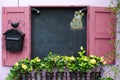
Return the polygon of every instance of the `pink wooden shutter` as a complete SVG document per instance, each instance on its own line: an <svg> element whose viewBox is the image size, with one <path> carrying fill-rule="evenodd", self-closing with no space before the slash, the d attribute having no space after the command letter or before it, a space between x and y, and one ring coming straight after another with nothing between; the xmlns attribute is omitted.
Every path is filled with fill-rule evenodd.
<svg viewBox="0 0 120 80"><path fill-rule="evenodd" d="M2 35L2 62L4 66L10 66L14 65L14 63L22 59L26 58L30 58L31 48L31 28L30 15L31 11L30 13L30 8L28 7L3 7L2 10L2 34L7 31L7 30L13 28L10 26L12 25L8 23L11 22L15 22L13 23L20 21L21 21L19 27L17 29L23 32L24 33L25 33L23 48L24 49L20 52L15 53L14 51L14 53L9 51L6 51L5 41L5 37L6 36Z"/></svg>
<svg viewBox="0 0 120 80"><path fill-rule="evenodd" d="M107 53L113 50L113 46L114 45L110 44L110 41L113 37L114 36L109 33L113 30L112 29L111 22L112 24L114 20L115 23L115 19L113 19L112 14L113 13L109 11L105 8L101 7L102 8L98 7L89 7L88 12L88 23L87 32L88 30L87 37L87 47L89 55L93 54L92 55L102 56L106 56ZM111 63L110 61L109 63ZM109 54L108 55L109 57Z"/></svg>

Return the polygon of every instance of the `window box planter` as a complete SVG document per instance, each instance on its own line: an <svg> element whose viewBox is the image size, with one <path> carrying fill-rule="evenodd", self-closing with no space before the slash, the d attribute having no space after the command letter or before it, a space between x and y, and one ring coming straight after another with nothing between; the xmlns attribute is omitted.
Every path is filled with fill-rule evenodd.
<svg viewBox="0 0 120 80"><path fill-rule="evenodd" d="M85 72L86 73L79 72L79 74L80 80L87 80L87 73Z"/></svg>
<svg viewBox="0 0 120 80"><path fill-rule="evenodd" d="M34 75L31 75L31 73L29 74L23 75L21 74L19 79L17 80L34 80L32 79L37 80L99 80L97 79L101 78L101 76L102 72L88 72L84 73L75 71L77 72L46 72L42 71L44 72L41 71L39 72L35 72ZM87 75L90 74L90 76Z"/></svg>
<svg viewBox="0 0 120 80"><path fill-rule="evenodd" d="M17 80L32 80L32 78L31 74L23 74L25 75L21 74L19 79Z"/></svg>
<svg viewBox="0 0 120 80"><path fill-rule="evenodd" d="M35 80L42 80L43 79L42 76L42 71L38 71L40 72L35 72L34 76L35 74Z"/></svg>
<svg viewBox="0 0 120 80"><path fill-rule="evenodd" d="M101 72L91 72L90 75L90 80L99 80L97 79L101 78Z"/></svg>
<svg viewBox="0 0 120 80"><path fill-rule="evenodd" d="M56 80L64 80L65 76L64 72L56 72Z"/></svg>
<svg viewBox="0 0 120 80"><path fill-rule="evenodd" d="M77 80L78 78L78 72L74 72L76 71L72 72L69 72L70 80Z"/></svg>
<svg viewBox="0 0 120 80"><path fill-rule="evenodd" d="M54 72L45 72L45 74L46 80L53 80L54 74Z"/></svg>

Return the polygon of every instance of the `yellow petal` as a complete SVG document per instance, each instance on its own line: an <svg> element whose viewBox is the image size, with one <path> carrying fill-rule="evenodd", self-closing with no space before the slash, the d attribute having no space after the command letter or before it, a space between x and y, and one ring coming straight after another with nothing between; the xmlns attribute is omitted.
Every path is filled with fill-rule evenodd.
<svg viewBox="0 0 120 80"><path fill-rule="evenodd" d="M91 58L90 63L95 64L96 64L96 60L94 59L92 59Z"/></svg>
<svg viewBox="0 0 120 80"><path fill-rule="evenodd" d="M20 65L16 62L15 65L16 66Z"/></svg>

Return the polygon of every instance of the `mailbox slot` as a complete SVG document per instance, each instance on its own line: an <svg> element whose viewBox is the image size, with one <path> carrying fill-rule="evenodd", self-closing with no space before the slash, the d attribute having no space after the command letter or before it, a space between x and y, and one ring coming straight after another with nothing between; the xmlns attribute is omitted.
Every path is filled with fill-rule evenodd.
<svg viewBox="0 0 120 80"><path fill-rule="evenodd" d="M8 37L5 39L13 41L16 40L17 41L21 39L17 38L14 38Z"/></svg>

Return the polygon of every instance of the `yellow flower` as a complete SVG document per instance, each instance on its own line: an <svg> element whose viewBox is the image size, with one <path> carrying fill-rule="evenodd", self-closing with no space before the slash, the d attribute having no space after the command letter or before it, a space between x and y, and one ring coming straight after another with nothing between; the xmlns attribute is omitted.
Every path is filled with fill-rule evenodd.
<svg viewBox="0 0 120 80"><path fill-rule="evenodd" d="M90 57L94 57L93 58L97 56L93 55L90 55Z"/></svg>
<svg viewBox="0 0 120 80"><path fill-rule="evenodd" d="M57 57L58 58L60 58L59 54Z"/></svg>
<svg viewBox="0 0 120 80"><path fill-rule="evenodd" d="M70 57L66 56L65 59L68 60L69 58Z"/></svg>
<svg viewBox="0 0 120 80"><path fill-rule="evenodd" d="M105 61L103 61L104 66L106 64L108 63Z"/></svg>
<svg viewBox="0 0 120 80"><path fill-rule="evenodd" d="M102 62L104 61L104 57L102 56L100 59L101 63Z"/></svg>
<svg viewBox="0 0 120 80"><path fill-rule="evenodd" d="M37 57L35 58L37 62L41 62L40 61L39 57Z"/></svg>
<svg viewBox="0 0 120 80"><path fill-rule="evenodd" d="M37 62L40 62L40 59L37 59Z"/></svg>
<svg viewBox="0 0 120 80"><path fill-rule="evenodd" d="M72 57L71 55L70 60L74 60L75 59L73 55Z"/></svg>
<svg viewBox="0 0 120 80"><path fill-rule="evenodd" d="M54 61L54 58L51 58L52 61Z"/></svg>
<svg viewBox="0 0 120 80"><path fill-rule="evenodd" d="M109 78L111 77L107 74L107 76L105 77Z"/></svg>
<svg viewBox="0 0 120 80"><path fill-rule="evenodd" d="M31 71L34 69L31 67L30 70Z"/></svg>
<svg viewBox="0 0 120 80"><path fill-rule="evenodd" d="M22 67L24 70L28 68L27 67L25 64L22 64Z"/></svg>
<svg viewBox="0 0 120 80"><path fill-rule="evenodd" d="M19 65L17 61L15 64L15 66L18 66Z"/></svg>
<svg viewBox="0 0 120 80"><path fill-rule="evenodd" d="M92 64L96 64L96 60L95 59L91 59L90 62Z"/></svg>

